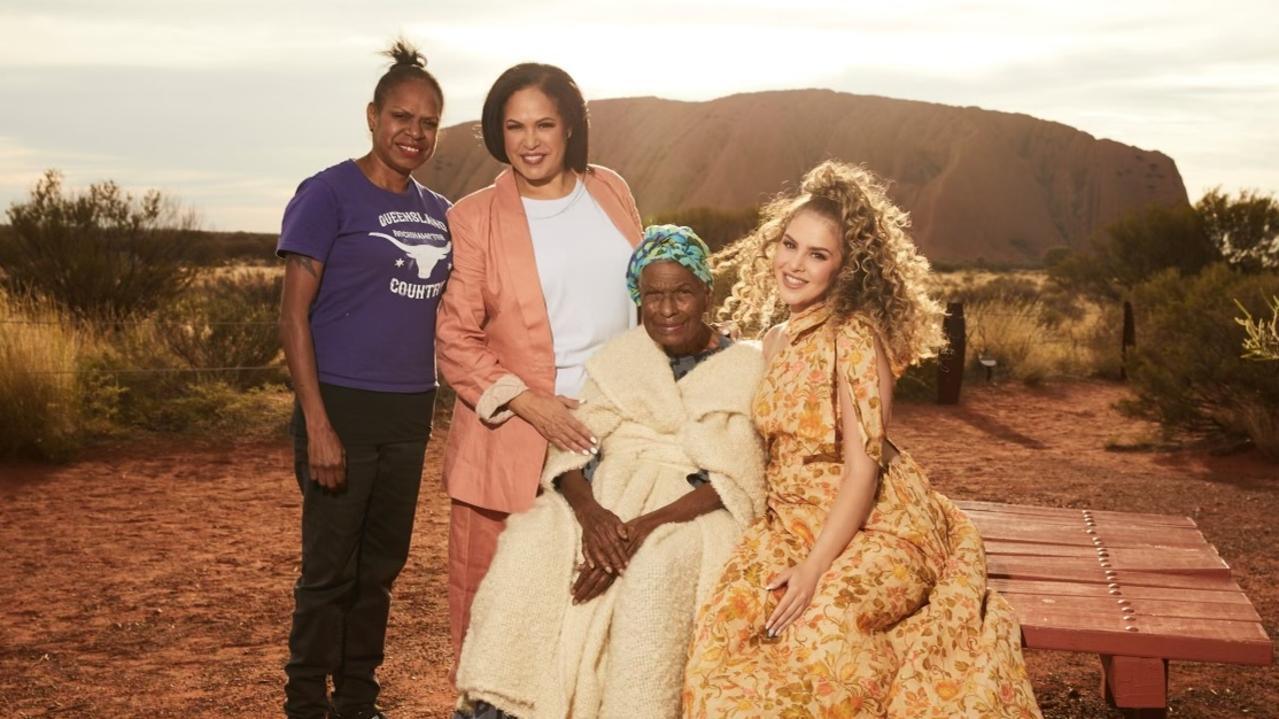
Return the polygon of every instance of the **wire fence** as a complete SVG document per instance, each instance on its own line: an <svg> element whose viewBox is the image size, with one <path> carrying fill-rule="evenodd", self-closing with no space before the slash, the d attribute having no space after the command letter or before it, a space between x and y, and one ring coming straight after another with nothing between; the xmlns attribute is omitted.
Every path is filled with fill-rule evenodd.
<svg viewBox="0 0 1279 719"><path fill-rule="evenodd" d="M278 323L271 321L168 321L151 319L118 321L81 319L65 320L50 320L2 318L0 325L49 326L96 327L111 328L149 326L158 327L179 327L183 328L240 326L275 327ZM88 370L80 369L35 369L17 370L20 374L42 376L73 375L88 371L95 374L125 375L179 374L280 371L286 368L281 364L247 366L235 365L231 366L189 367L125 367L121 368L97 367Z"/></svg>
<svg viewBox="0 0 1279 719"><path fill-rule="evenodd" d="M272 321L172 321L150 319L113 321L107 320L77 319L70 321L2 318L0 325L58 326L63 325L115 328L130 326L181 327L217 327L240 326L275 327L279 323ZM256 366L182 367L147 368L142 367L126 368L94 368L93 372L116 375L132 375L271 371L284 369L283 365L260 365ZM980 324L983 319L1037 319L1033 313L1018 312L980 311L965 317L965 340L979 355L983 350ZM1058 346L1081 346L1090 340L1069 336L1041 336L1034 339L1035 344ZM22 372L31 375L70 375L82 371L74 369L31 369Z"/></svg>
<svg viewBox="0 0 1279 719"><path fill-rule="evenodd" d="M225 372L284 370L283 365L265 365L260 366L204 367L174 368L95 368L88 370L94 373L111 374L143 374L188 373ZM84 370L69 369L71 370L24 370L22 374L35 375L71 375L80 373Z"/></svg>
<svg viewBox="0 0 1279 719"><path fill-rule="evenodd" d="M197 325L204 326L277 326L278 322L268 321L197 321L128 320L120 321L89 320L72 320L68 321L48 320L30 320L0 319L0 324L45 325L55 325L69 324L76 326L91 326L110 327L150 325L155 326L176 326L189 327Z"/></svg>

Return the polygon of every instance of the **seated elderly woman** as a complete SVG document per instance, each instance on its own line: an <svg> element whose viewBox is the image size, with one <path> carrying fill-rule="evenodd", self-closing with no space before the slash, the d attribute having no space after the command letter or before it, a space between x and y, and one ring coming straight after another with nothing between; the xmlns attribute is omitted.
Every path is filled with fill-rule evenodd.
<svg viewBox="0 0 1279 719"><path fill-rule="evenodd" d="M542 491L530 511L510 517L490 570L477 592L457 674L459 717L498 718L678 717L684 666L696 609L715 581L740 532L760 515L764 507L763 450L750 419L749 406L765 365L756 346L733 342L704 323L712 285L706 246L688 227L648 227L628 269L629 289L640 308L642 324L609 342L586 365L588 376L576 414L598 439L598 457L551 449L542 476Z"/></svg>

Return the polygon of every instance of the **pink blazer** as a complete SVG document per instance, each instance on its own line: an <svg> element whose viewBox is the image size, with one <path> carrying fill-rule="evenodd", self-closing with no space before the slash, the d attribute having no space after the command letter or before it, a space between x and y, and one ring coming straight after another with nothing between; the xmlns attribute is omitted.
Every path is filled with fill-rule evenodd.
<svg viewBox="0 0 1279 719"><path fill-rule="evenodd" d="M457 394L443 462L443 481L450 497L479 507L506 512L527 510L535 497L548 443L530 424L515 416L493 418L491 406L497 385L522 384L549 393L554 393L555 367L550 323L536 265L530 231L512 172L508 167L493 184L460 200L447 212L453 244L453 269L439 307L436 334L438 370ZM592 166L584 176L586 188L634 248L642 240L642 229L638 210L627 184L619 175L603 167Z"/></svg>

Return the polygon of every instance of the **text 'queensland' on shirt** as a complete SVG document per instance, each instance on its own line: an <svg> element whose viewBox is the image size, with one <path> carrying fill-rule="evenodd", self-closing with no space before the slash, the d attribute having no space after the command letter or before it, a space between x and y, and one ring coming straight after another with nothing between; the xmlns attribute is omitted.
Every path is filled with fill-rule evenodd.
<svg viewBox="0 0 1279 719"><path fill-rule="evenodd" d="M405 192L392 192L373 184L353 161L344 161L303 181L285 211L277 254L295 253L311 257L324 263L320 286L309 313L319 379L324 383L377 391L420 392L436 387L434 336L436 311L452 265L452 244L445 217L450 201L411 179Z"/></svg>

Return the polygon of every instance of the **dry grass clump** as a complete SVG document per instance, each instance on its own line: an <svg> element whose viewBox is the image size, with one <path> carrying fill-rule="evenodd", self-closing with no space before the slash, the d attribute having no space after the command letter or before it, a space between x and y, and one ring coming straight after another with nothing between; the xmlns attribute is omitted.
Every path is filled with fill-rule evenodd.
<svg viewBox="0 0 1279 719"><path fill-rule="evenodd" d="M934 294L947 302L962 302L964 306L968 368L974 374L984 374L983 359L995 361L994 375L1038 384L1051 379L1097 376L1117 376L1120 363L1121 310L1062 290L1049 283L1044 273L1029 271L994 273L985 270L935 274Z"/></svg>
<svg viewBox="0 0 1279 719"><path fill-rule="evenodd" d="M21 456L58 459L68 456L79 444L95 418L87 413L86 388L77 376L78 363L84 349L95 341L86 332L77 328L66 314L45 303L17 298L0 290L0 456Z"/></svg>

